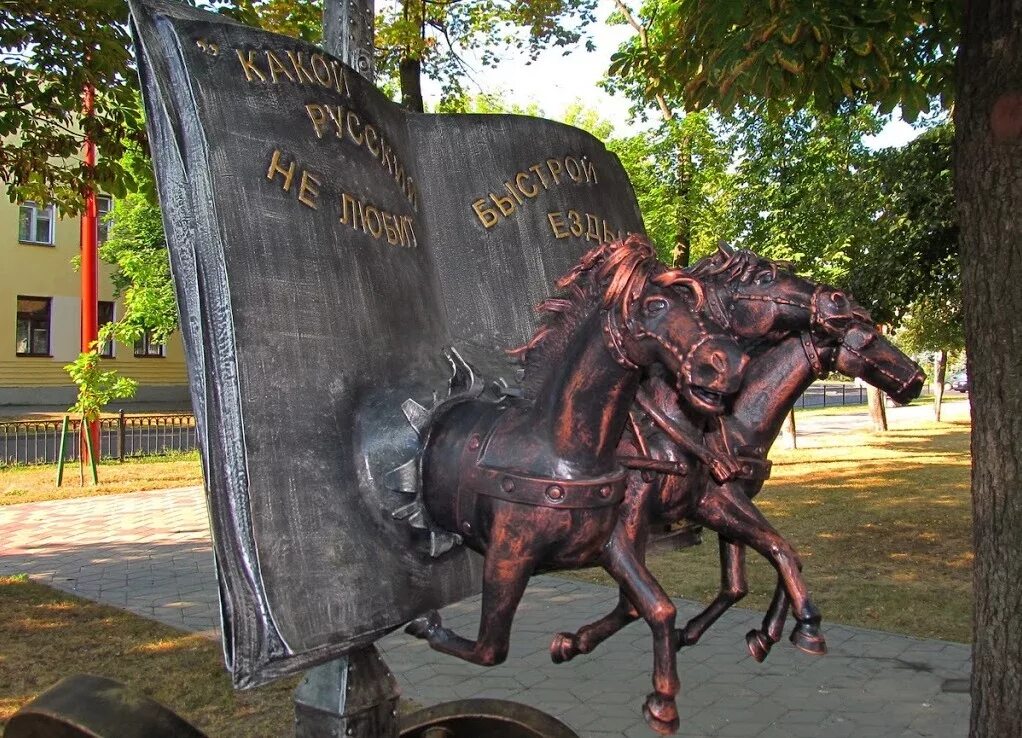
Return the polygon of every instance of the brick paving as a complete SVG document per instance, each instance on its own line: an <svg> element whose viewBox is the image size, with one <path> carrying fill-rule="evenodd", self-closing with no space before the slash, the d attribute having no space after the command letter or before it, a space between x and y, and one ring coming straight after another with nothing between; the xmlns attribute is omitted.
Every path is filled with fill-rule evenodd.
<svg viewBox="0 0 1022 738"><path fill-rule="evenodd" d="M968 723L969 648L962 644L912 638L825 623L830 653L824 657L805 656L783 641L762 665L745 655L743 634L758 624L762 614L735 607L696 646L680 652L682 736L719 737L905 738L966 736ZM218 604L204 500L199 487L173 490L0 507L0 574L26 573L38 581L184 629L217 636ZM503 665L486 670L434 652L423 643L399 633L384 639L380 645L406 696L423 704L480 696L516 699L552 713L586 737L652 736L641 717L641 703L651 687L651 636L645 624L635 623L591 654L562 665L551 664L547 649L553 631L573 629L609 610L617 597L613 589L549 576L534 577L516 619L510 658ZM445 623L466 634L475 633L479 603L474 597L444 610ZM697 603L677 599L681 623L697 611Z"/></svg>

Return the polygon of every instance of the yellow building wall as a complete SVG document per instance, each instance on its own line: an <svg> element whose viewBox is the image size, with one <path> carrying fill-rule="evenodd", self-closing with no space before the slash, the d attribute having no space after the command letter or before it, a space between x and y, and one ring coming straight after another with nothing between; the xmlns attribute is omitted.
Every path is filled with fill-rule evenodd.
<svg viewBox="0 0 1022 738"><path fill-rule="evenodd" d="M80 275L72 267L72 259L79 254L80 218L61 218L58 210L53 246L19 243L19 206L0 197L0 404L34 404L49 402L35 398L52 397L54 393L42 391L33 393L33 389L66 387L74 389L63 367L78 355L80 343ZM140 398L145 399L147 388L161 387L182 398L186 396L187 381L184 354L179 335L175 334L167 343L164 357L135 358L133 346L115 345L113 358L104 359L104 365L140 382ZM19 296L52 297L50 323L50 357L17 357L16 344L17 300ZM112 266L100 262L99 300L113 301ZM118 300L114 308L115 318L123 314L123 307Z"/></svg>

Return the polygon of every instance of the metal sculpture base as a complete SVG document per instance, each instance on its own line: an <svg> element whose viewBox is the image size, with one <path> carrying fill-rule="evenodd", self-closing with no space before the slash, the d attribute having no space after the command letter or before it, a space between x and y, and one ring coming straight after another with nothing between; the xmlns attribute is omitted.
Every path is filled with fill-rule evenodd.
<svg viewBox="0 0 1022 738"><path fill-rule="evenodd" d="M397 705L399 693L396 681L374 645L309 670L295 692L295 738L313 738L351 736L358 738L398 738Z"/></svg>

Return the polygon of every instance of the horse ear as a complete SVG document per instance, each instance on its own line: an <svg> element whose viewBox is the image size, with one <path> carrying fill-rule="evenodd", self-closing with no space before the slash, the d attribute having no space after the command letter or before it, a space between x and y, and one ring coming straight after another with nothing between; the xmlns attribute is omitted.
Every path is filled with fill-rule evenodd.
<svg viewBox="0 0 1022 738"><path fill-rule="evenodd" d="M730 258L730 257L734 256L735 252L731 246L727 242L722 239L717 244L719 252L726 257Z"/></svg>

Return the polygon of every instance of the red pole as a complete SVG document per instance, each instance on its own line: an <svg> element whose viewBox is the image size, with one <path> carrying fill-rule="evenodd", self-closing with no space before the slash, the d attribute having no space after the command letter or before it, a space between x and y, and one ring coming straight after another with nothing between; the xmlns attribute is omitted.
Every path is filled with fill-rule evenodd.
<svg viewBox="0 0 1022 738"><path fill-rule="evenodd" d="M81 352L89 351L92 345L98 338L98 243L96 194L91 183L84 189L85 207L81 220L80 243L81 265ZM94 172L96 161L96 146L90 135L86 134L83 146L83 161L91 176ZM94 89L90 83L84 87L83 102L83 117L88 118L93 115L94 103ZM91 421L88 429L97 460L100 454L98 421ZM82 441L82 458L87 454Z"/></svg>

